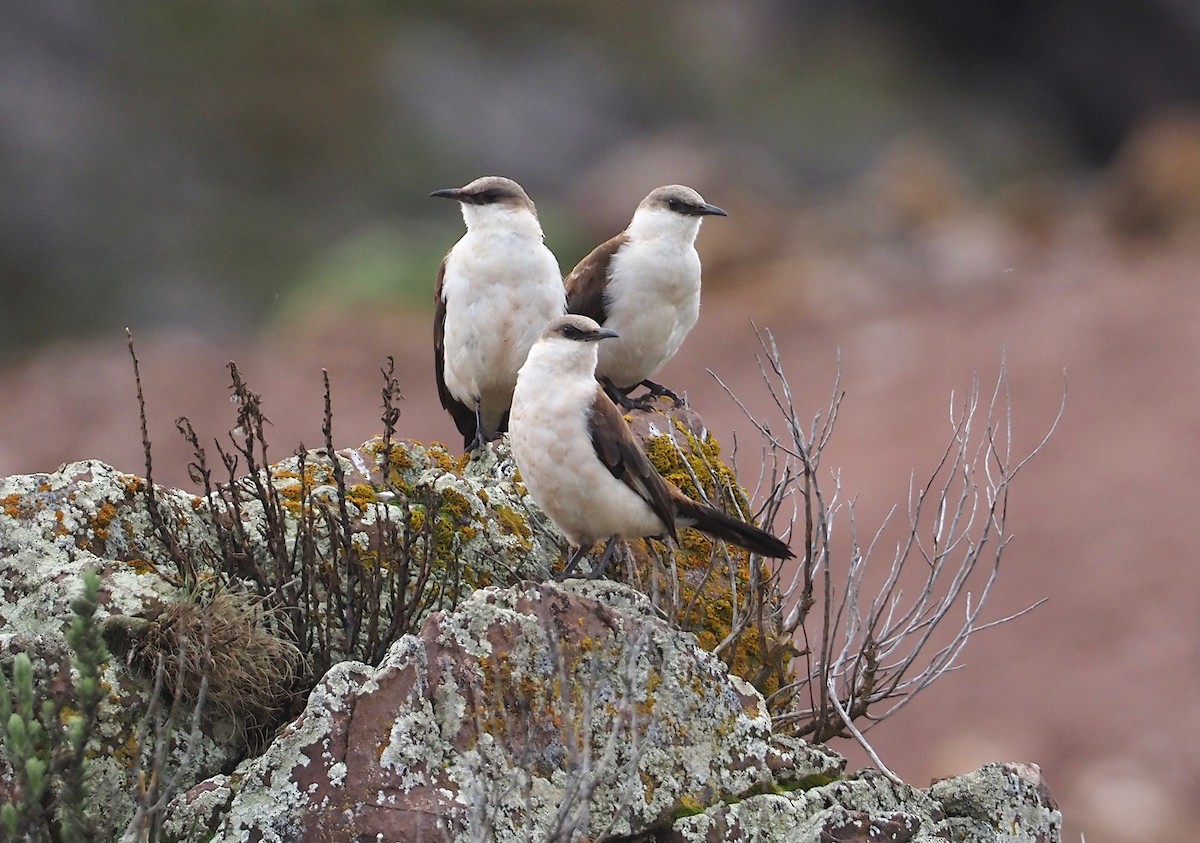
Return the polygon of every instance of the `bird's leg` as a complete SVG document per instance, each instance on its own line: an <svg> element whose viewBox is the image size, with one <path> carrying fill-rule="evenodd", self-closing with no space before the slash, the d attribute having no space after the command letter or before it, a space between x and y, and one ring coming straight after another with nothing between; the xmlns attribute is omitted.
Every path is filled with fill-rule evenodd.
<svg viewBox="0 0 1200 843"><path fill-rule="evenodd" d="M610 379L603 377L598 378L598 379L606 394L613 402L625 410L635 409L638 408L637 402L629 399L625 392L614 384Z"/></svg>
<svg viewBox="0 0 1200 843"><path fill-rule="evenodd" d="M625 411L633 410L650 411L655 409L656 402L659 397L665 397L671 400L676 408L683 405L683 400L674 392L665 386L649 380L644 380L634 386L645 386L649 392L637 398L632 398L623 390L618 387L610 380L602 377L600 381L608 396Z"/></svg>
<svg viewBox="0 0 1200 843"><path fill-rule="evenodd" d="M475 401L475 418L476 424L475 433L468 450L470 452L481 451L487 441L482 423L481 406L481 402L478 397Z"/></svg>
<svg viewBox="0 0 1200 843"><path fill-rule="evenodd" d="M580 562L590 548L587 544L582 544L572 556L563 570L556 579L563 580L567 578L574 573Z"/></svg>
<svg viewBox="0 0 1200 843"><path fill-rule="evenodd" d="M641 400L656 399L659 397L668 397L677 408L683 405L683 401L675 392L664 386L648 379L641 381L640 385L645 386L649 391L648 396L644 396Z"/></svg>
<svg viewBox="0 0 1200 843"><path fill-rule="evenodd" d="M589 574L587 579L598 579L602 577L613 555L613 553L619 536L613 535L607 542L600 558Z"/></svg>

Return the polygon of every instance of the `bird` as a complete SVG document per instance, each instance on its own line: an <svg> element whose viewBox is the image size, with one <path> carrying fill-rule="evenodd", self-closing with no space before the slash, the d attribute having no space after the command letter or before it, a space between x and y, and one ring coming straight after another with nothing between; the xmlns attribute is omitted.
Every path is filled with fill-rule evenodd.
<svg viewBox="0 0 1200 843"><path fill-rule="evenodd" d="M435 190L429 195L459 201L467 231L440 263L435 290L434 346L437 387L441 404L451 415L464 440L464 449L470 452L499 437L507 428L508 415L517 372L546 322L565 312L565 292L559 263L546 244L534 204L519 183L504 177L484 176L458 188Z"/></svg>
<svg viewBox="0 0 1200 843"><path fill-rule="evenodd" d="M571 576L584 555L599 541L608 540L601 557L590 576L601 577L617 540L666 535L678 542L678 528L690 526L764 556L792 559L794 555L783 540L688 497L659 474L637 442L621 411L595 378L599 342L618 339L618 333L585 316L568 314L549 321L519 371L513 399L509 437L514 460L530 496L577 548L561 576Z"/></svg>
<svg viewBox="0 0 1200 843"><path fill-rule="evenodd" d="M701 262L694 245L704 216L727 216L727 211L707 202L692 188L677 184L655 188L639 203L626 230L600 245L578 263L565 280L568 312L588 316L603 326L619 332L621 338L600 348L597 375L612 398L626 408L648 408L654 399L663 394L679 405L681 399L673 392L649 379L674 355L698 319L700 302ZM649 393L640 400L629 399L627 394L639 385L647 386Z"/></svg>

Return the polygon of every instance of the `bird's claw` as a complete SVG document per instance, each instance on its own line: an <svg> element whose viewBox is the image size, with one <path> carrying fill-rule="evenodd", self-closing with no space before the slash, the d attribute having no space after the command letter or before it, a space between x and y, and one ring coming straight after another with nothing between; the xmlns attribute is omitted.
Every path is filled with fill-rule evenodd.
<svg viewBox="0 0 1200 843"><path fill-rule="evenodd" d="M652 395L644 395L638 398L631 398L627 395L621 394L618 400L618 403L624 411L637 410L645 412L649 412L653 410L656 402L656 397Z"/></svg>
<svg viewBox="0 0 1200 843"><path fill-rule="evenodd" d="M640 383L647 388L648 393L638 400L647 404L647 408L652 405L661 397L666 397L673 403L676 408L683 406L683 400L675 392L661 384L649 380L645 380Z"/></svg>

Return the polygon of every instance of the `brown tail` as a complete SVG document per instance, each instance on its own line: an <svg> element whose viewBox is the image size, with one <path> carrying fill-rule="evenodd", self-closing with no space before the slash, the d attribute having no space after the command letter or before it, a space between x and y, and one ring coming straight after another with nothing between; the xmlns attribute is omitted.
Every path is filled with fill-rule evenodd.
<svg viewBox="0 0 1200 843"><path fill-rule="evenodd" d="M715 537L737 545L763 556L784 559L794 558L794 555L785 542L758 528L730 516L720 511L688 499L682 495L676 499L677 513L677 523L695 528Z"/></svg>

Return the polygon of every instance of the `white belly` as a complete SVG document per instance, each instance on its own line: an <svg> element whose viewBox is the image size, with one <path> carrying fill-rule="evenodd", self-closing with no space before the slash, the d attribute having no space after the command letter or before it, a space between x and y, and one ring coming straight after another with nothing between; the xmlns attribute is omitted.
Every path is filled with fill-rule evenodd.
<svg viewBox="0 0 1200 843"><path fill-rule="evenodd" d="M555 259L545 247L501 250L488 256L480 248L460 250L461 240L451 255L443 283L446 311L444 330L444 380L451 395L471 408L479 400L485 432L494 432L511 402L517 372L547 321L565 312L565 295Z"/></svg>
<svg viewBox="0 0 1200 843"><path fill-rule="evenodd" d="M598 374L611 380L619 387L626 388L652 377L675 354L698 319L700 302L700 262L695 250L689 245L686 249L646 248L615 256L610 271L606 326L618 332L621 337L603 343L599 350Z"/></svg>
<svg viewBox="0 0 1200 843"><path fill-rule="evenodd" d="M625 484L613 476L595 455L583 406L590 406L595 383L561 384L542 389L534 388L534 379L523 378L514 396L510 424L510 441L523 481L533 498L574 545L591 546L614 535L631 538L663 534L666 528L647 504ZM550 382L538 378L537 384Z"/></svg>

